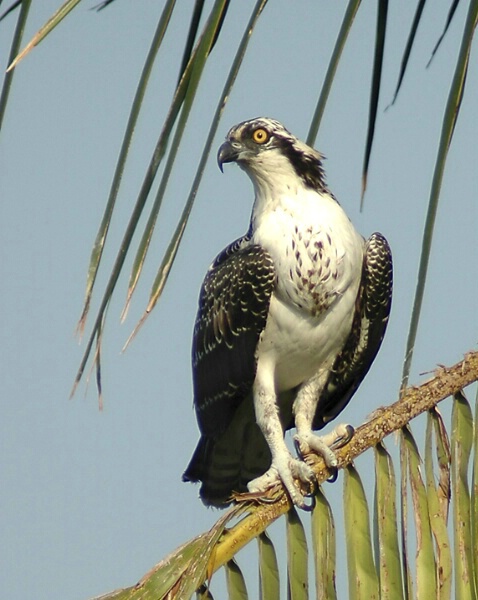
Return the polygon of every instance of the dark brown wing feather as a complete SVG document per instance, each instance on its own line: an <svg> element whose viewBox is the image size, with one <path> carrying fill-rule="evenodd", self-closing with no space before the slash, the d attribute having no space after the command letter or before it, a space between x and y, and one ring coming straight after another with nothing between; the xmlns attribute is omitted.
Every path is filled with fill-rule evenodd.
<svg viewBox="0 0 478 600"><path fill-rule="evenodd" d="M265 327L272 293L275 283L275 271L271 256L258 245L245 246L242 238L223 251L217 258L208 272L200 292L199 307L194 330L192 354L193 368L194 401L201 433L215 437L226 429L238 405L251 389L256 373L256 349L260 335Z"/></svg>
<svg viewBox="0 0 478 600"><path fill-rule="evenodd" d="M342 351L336 359L318 403L314 421L314 429L321 429L327 423L335 418L345 407L357 389L370 368L381 345L386 329L391 308L393 275L391 250L386 239L380 233L374 233L366 242L361 284L357 298L357 306L351 331Z"/></svg>
<svg viewBox="0 0 478 600"><path fill-rule="evenodd" d="M202 434L192 458L183 476L184 481L202 481L200 493L205 503L220 506L228 502L231 491L245 491L247 482L264 472L271 463L270 451L255 421L251 390L255 378L257 362L256 349L261 333L265 327L272 293L275 285L275 269L270 255L260 246L249 244L249 239L245 236L227 247L216 259L207 274L200 293L199 308L195 325L192 349L194 400L199 426Z"/></svg>

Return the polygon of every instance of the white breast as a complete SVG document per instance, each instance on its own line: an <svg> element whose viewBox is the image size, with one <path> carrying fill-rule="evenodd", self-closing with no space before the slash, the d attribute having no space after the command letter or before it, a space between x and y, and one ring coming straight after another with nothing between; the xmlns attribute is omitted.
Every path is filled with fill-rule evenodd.
<svg viewBox="0 0 478 600"><path fill-rule="evenodd" d="M329 369L340 351L351 328L355 303L361 276L364 242L338 203L327 194L320 194L307 188L300 188L297 193L277 195L272 199L256 203L253 214L253 242L264 246L273 257L278 278L277 289L271 300L269 317L258 348L258 369L266 369L273 375L277 392L290 389L306 381L321 369Z"/></svg>

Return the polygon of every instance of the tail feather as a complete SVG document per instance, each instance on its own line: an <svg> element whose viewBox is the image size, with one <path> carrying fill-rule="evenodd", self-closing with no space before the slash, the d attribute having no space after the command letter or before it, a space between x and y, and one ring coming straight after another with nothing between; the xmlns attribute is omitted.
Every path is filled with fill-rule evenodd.
<svg viewBox="0 0 478 600"><path fill-rule="evenodd" d="M269 448L262 433L255 421L253 410L248 409L244 401L228 428L220 435L214 438L202 435L191 460L183 476L183 481L201 482L200 495L205 504L220 507L230 503L232 492L245 492L249 481L263 474L269 467L271 463L271 456Z"/></svg>

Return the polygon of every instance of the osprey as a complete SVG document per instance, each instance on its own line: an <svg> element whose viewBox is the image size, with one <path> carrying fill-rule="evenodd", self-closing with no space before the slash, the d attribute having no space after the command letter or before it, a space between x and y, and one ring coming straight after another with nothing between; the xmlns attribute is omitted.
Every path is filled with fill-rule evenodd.
<svg viewBox="0 0 478 600"><path fill-rule="evenodd" d="M377 232L364 241L326 185L321 154L295 137L280 122L267 118L258 118L235 125L218 151L218 164L222 171L223 163L236 162L252 180L255 196L248 232L221 252L210 266L201 289L192 347L194 401L201 437L182 480L201 483L200 494L206 505L223 506L231 501L232 492L265 492L273 483L282 482L295 506L306 506L300 483L310 484L314 478L312 469L302 460L302 453L317 451L331 468L338 464L333 450L348 441L353 433L351 426L323 437L314 434L342 411L368 371L382 343L391 306L392 282L392 258L387 240ZM298 457L292 456L285 442L283 432L295 426Z"/></svg>

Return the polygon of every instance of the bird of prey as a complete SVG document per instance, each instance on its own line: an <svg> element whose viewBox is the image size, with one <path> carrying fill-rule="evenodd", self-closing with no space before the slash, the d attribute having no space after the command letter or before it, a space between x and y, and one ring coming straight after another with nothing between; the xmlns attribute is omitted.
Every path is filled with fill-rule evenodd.
<svg viewBox="0 0 478 600"><path fill-rule="evenodd" d="M318 452L330 468L338 464L333 450L350 437L352 428L320 437L315 434L343 410L369 370L382 342L391 306L392 282L392 260L389 246L382 234L374 233L366 240L359 234L327 186L320 153L297 138L276 120L260 117L233 126L217 154L221 172L224 163L236 162L252 180L255 196L248 233L227 246L211 264L201 288L192 349L194 401L201 437L182 480L201 483L200 495L206 505L223 506L231 502L232 492L263 492L276 482L282 482L295 506L305 507L305 497L298 480L310 485L314 477L312 469L302 459L302 452ZM283 432L294 427L298 457L293 456L286 445Z"/></svg>

